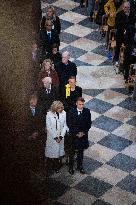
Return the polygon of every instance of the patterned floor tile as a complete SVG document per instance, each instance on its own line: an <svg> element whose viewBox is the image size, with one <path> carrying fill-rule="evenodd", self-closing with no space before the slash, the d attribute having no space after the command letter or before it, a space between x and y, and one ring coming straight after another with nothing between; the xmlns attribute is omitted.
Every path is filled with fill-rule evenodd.
<svg viewBox="0 0 136 205"><path fill-rule="evenodd" d="M131 95L126 88L122 87L124 88L114 88L110 89L113 90L113 91L121 93L128 96L129 95Z"/></svg>
<svg viewBox="0 0 136 205"><path fill-rule="evenodd" d="M76 36L65 32L63 32L60 34L60 38L61 42L69 44L70 43L78 39L79 37Z"/></svg>
<svg viewBox="0 0 136 205"><path fill-rule="evenodd" d="M90 174L103 165L102 164L102 163L88 157L84 157L84 163L83 161L84 168L87 174Z"/></svg>
<svg viewBox="0 0 136 205"><path fill-rule="evenodd" d="M105 61L107 58L101 55L95 54L91 52L89 52L84 55L78 58L78 60L82 60L81 61L89 63L89 62L93 65L98 65Z"/></svg>
<svg viewBox="0 0 136 205"><path fill-rule="evenodd" d="M92 32L86 36L85 36L87 39L95 41L101 43L105 44L105 39L100 37L102 36L97 32L99 31L94 31Z"/></svg>
<svg viewBox="0 0 136 205"><path fill-rule="evenodd" d="M89 40L85 38L79 38L79 39L71 43L72 46L83 49L83 50L90 51L100 45L99 44L99 43Z"/></svg>
<svg viewBox="0 0 136 205"><path fill-rule="evenodd" d="M62 51L62 49L67 47L69 45L67 43L61 42L60 45L59 49L62 54L61 49Z"/></svg>
<svg viewBox="0 0 136 205"><path fill-rule="evenodd" d="M70 33L79 37L83 37L90 33L92 30L83 26L76 24L66 29L65 32Z"/></svg>
<svg viewBox="0 0 136 205"><path fill-rule="evenodd" d="M77 67L80 66L91 66L93 65L80 61L75 59L74 62L77 66ZM84 49L83 48L83 50L84 50Z"/></svg>
<svg viewBox="0 0 136 205"><path fill-rule="evenodd" d="M99 199L95 201L92 205L111 205L111 204Z"/></svg>
<svg viewBox="0 0 136 205"><path fill-rule="evenodd" d="M105 165L102 166L93 172L91 175L92 176L99 179L109 183L113 185L115 185L123 179L128 175L128 173L110 166L105 164Z"/></svg>
<svg viewBox="0 0 136 205"><path fill-rule="evenodd" d="M105 45L101 45L96 48L92 50L92 52L97 54L102 55L107 57L108 51L106 50L106 46Z"/></svg>
<svg viewBox="0 0 136 205"><path fill-rule="evenodd" d="M112 132L113 131L122 125L122 122L115 120L105 116L101 116L94 121L93 122L93 126L94 126L101 129L105 130L109 132Z"/></svg>
<svg viewBox="0 0 136 205"><path fill-rule="evenodd" d="M98 65L101 66L110 65L111 66L112 65L112 61L108 59L107 60L103 62L100 64Z"/></svg>
<svg viewBox="0 0 136 205"><path fill-rule="evenodd" d="M84 192L82 192L73 188L72 189L66 192L63 196L58 199L58 201L67 205L88 205L88 204L90 205L96 200L94 196L91 196L91 195Z"/></svg>
<svg viewBox="0 0 136 205"><path fill-rule="evenodd" d="M103 130L95 127L92 127L89 131L88 136L89 140L95 143L96 143L102 139L110 133L108 132Z"/></svg>
<svg viewBox="0 0 136 205"><path fill-rule="evenodd" d="M131 118L128 122L127 120L127 124L129 124L136 127L136 116L135 117ZM136 115L136 113L134 114Z"/></svg>
<svg viewBox="0 0 136 205"><path fill-rule="evenodd" d="M125 148L122 152L123 154L127 155L136 159L136 143L135 143L131 145L130 146Z"/></svg>
<svg viewBox="0 0 136 205"><path fill-rule="evenodd" d="M61 30L63 30L63 31L68 28L72 26L74 24L68 21L62 20L63 19L60 20L61 24Z"/></svg>
<svg viewBox="0 0 136 205"><path fill-rule="evenodd" d="M83 20L87 18L86 16L79 14L78 14L74 12L68 11L70 12L67 12L59 16L61 20L62 19L68 21L69 21L76 24L77 23L78 23Z"/></svg>
<svg viewBox="0 0 136 205"><path fill-rule="evenodd" d="M85 192L92 195L96 197L100 197L101 196L107 191L112 188L112 185L108 183L106 183L103 181L102 181L90 176L87 177L81 182L75 186L76 189L81 191L84 192Z"/></svg>
<svg viewBox="0 0 136 205"><path fill-rule="evenodd" d="M93 99L89 101L86 103L85 102L85 106L91 110L92 111L94 111L101 114L105 113L105 112L113 107L113 105L109 103L103 101L96 98L93 98Z"/></svg>
<svg viewBox="0 0 136 205"><path fill-rule="evenodd" d="M136 201L136 196L123 190L118 187L113 187L112 189L105 193L102 197L103 200L107 202L112 204L113 205L132 205L132 203Z"/></svg>
<svg viewBox="0 0 136 205"><path fill-rule="evenodd" d="M73 11L73 12L84 15L87 15L87 9L84 7L82 8L79 6L71 10Z"/></svg>
<svg viewBox="0 0 136 205"><path fill-rule="evenodd" d="M92 121L93 121L100 116L100 114L93 111L91 111L91 117Z"/></svg>
<svg viewBox="0 0 136 205"><path fill-rule="evenodd" d="M107 163L107 164L122 170L128 172L132 172L135 168L136 170L136 159L133 158L123 154L120 153L117 155L112 159L108 162Z"/></svg>
<svg viewBox="0 0 136 205"><path fill-rule="evenodd" d="M114 134L125 138L130 140L135 141L136 139L136 127L126 124L124 124L122 125L116 129L112 132Z"/></svg>
<svg viewBox="0 0 136 205"><path fill-rule="evenodd" d="M79 6L79 3L74 2L70 0L69 1L63 0L58 0L57 2L53 3L53 6L59 7L67 10L71 10L76 7Z"/></svg>
<svg viewBox="0 0 136 205"><path fill-rule="evenodd" d="M109 110L105 113L103 114L106 116L120 121L124 122L128 121L132 117L136 115L136 113L120 107L119 106L115 106Z"/></svg>
<svg viewBox="0 0 136 205"><path fill-rule="evenodd" d="M111 90L109 89L105 90L102 94L101 92L97 97L97 98L110 103L116 105L118 104L127 98L128 96L125 95Z"/></svg>
<svg viewBox="0 0 136 205"><path fill-rule="evenodd" d="M84 155L100 162L105 163L109 161L111 159L119 153L114 150L112 150L108 148L98 144L95 144L93 145L86 150L85 151Z"/></svg>
<svg viewBox="0 0 136 205"><path fill-rule="evenodd" d="M129 175L125 177L122 181L117 184L117 186L124 190L125 190L134 194L136 194L136 177L132 175Z"/></svg>
<svg viewBox="0 0 136 205"><path fill-rule="evenodd" d="M117 151L121 151L127 147L129 148L128 146L132 144L132 141L126 139L112 134L110 134L108 135L98 142L100 144L107 147ZM136 149L136 146L135 147Z"/></svg>
<svg viewBox="0 0 136 205"><path fill-rule="evenodd" d="M96 30L96 28L97 30L99 26L96 24L92 22L91 22L89 18L87 18L79 22L79 25L82 25L89 28L94 29Z"/></svg>
<svg viewBox="0 0 136 205"><path fill-rule="evenodd" d="M136 168L135 170L130 173L136 177Z"/></svg>
<svg viewBox="0 0 136 205"><path fill-rule="evenodd" d="M83 93L84 93L90 96L95 97L104 91L104 89L83 89Z"/></svg>
<svg viewBox="0 0 136 205"><path fill-rule="evenodd" d="M84 97L85 102L87 102L92 99L94 98L90 96L83 93L82 94L83 99ZM78 83L77 84L78 86Z"/></svg>
<svg viewBox="0 0 136 205"><path fill-rule="evenodd" d="M120 106L131 111L136 112L136 101L135 103L131 97L129 97L122 102L117 105Z"/></svg>
<svg viewBox="0 0 136 205"><path fill-rule="evenodd" d="M75 59L84 54L85 53L87 52L81 49L77 48L76 48L70 45L65 48L60 51L62 52L67 50L70 54L73 59Z"/></svg>

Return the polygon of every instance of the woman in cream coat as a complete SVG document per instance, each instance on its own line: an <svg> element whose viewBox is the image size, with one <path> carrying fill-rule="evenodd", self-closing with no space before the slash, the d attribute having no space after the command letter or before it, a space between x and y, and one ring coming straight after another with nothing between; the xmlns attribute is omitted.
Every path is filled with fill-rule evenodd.
<svg viewBox="0 0 136 205"><path fill-rule="evenodd" d="M47 113L46 120L47 138L45 150L45 155L48 159L49 162L51 158L53 162L53 170L54 168L56 172L58 172L59 166L59 159L64 156L65 152L64 151L64 137L68 128L66 124L66 112L64 111L64 107L62 103L59 101L54 101L51 106L51 108L49 112Z"/></svg>

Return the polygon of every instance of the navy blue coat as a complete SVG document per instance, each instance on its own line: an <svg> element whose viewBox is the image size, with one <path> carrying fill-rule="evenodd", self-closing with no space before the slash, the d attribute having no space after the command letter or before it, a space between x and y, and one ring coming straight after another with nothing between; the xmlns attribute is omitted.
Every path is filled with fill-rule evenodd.
<svg viewBox="0 0 136 205"><path fill-rule="evenodd" d="M72 148L77 150L81 150L86 149L89 147L88 136L88 132L91 127L92 122L91 119L91 114L89 109L84 107L81 115L78 115L78 113L77 108L72 108L67 114L67 125L69 128L69 142L67 143L70 143ZM84 136L80 138L76 136L78 133L79 132L84 132L85 134Z"/></svg>

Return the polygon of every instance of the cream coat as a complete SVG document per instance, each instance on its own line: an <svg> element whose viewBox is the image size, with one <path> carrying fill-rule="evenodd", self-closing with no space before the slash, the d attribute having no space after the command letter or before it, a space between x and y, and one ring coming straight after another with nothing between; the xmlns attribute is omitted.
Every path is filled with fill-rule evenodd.
<svg viewBox="0 0 136 205"><path fill-rule="evenodd" d="M68 128L66 124L66 113L65 111L61 111L63 112L59 114L59 118L58 120L58 116L54 113L50 111L47 113L46 120L47 138L45 150L45 156L49 158L59 158L60 156L64 156L65 152L64 151L64 137ZM57 137L58 136L62 136L63 138L60 143L57 143L55 139L53 139Z"/></svg>

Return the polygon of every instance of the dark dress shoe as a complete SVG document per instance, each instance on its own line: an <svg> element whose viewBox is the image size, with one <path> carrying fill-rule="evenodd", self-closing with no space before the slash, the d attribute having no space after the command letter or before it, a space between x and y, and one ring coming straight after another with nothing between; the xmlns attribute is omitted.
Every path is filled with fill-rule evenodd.
<svg viewBox="0 0 136 205"><path fill-rule="evenodd" d="M79 170L81 174L85 174L86 173L84 169L83 168Z"/></svg>
<svg viewBox="0 0 136 205"><path fill-rule="evenodd" d="M74 170L73 169L69 169L69 172L72 176L74 174Z"/></svg>

